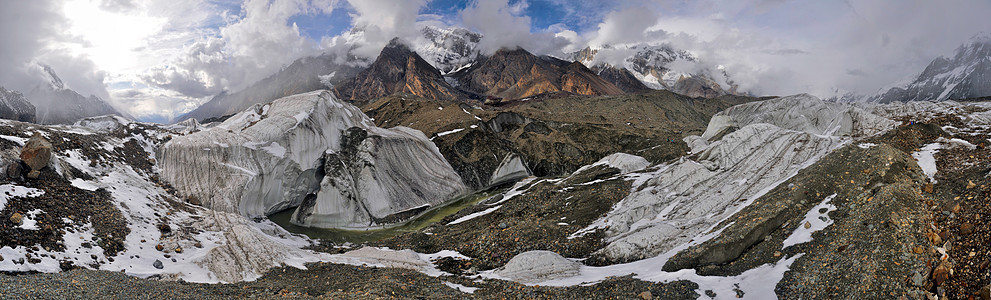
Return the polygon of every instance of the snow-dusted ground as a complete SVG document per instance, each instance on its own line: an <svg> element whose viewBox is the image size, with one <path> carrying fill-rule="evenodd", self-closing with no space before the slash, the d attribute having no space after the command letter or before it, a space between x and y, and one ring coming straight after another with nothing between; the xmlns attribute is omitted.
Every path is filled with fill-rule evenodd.
<svg viewBox="0 0 991 300"><path fill-rule="evenodd" d="M774 285L802 254L786 257L735 276L699 276L694 269L664 272L660 269L674 254L721 234L716 225L834 149L861 137L881 133L895 124L886 118L932 109L957 110L952 104L912 104L872 106L839 106L798 95L734 108L714 119L706 133L694 140L697 152L672 163L648 166L639 157L617 154L592 165L609 165L623 170L622 178L632 182L634 191L591 227L576 231L576 235L609 226L606 253L619 258L646 254L647 259L601 267L580 266L577 274L527 284L558 286L585 284L634 273L636 278L654 282L688 280L699 284L699 291L714 290L721 298L735 295L735 288L744 291L748 297L760 299L774 298ZM303 268L306 262L324 261L344 264L410 268L435 277L445 274L430 262L441 257L468 258L451 250L430 254L380 248L364 248L335 256L301 249L313 242L307 238L291 234L270 221L253 221L235 212L224 212L187 204L154 183L149 176L122 162L90 166L91 159L78 150L56 153L55 158L95 178L91 180L73 179L72 185L82 190L106 189L132 229L124 241L125 249L110 261L99 247L82 247L82 242L94 239L92 223L62 219L77 229L64 237L65 252L34 251L41 260L40 264L21 263L29 247L0 247L0 270L58 272L58 259L69 259L82 266L146 277L153 276L199 282L229 282L254 279L271 267L286 265ZM106 137L99 147L111 150L127 141L137 141L150 159L160 145L150 142L155 137L195 130L196 124L136 134L122 138L93 134L119 126L104 122L93 122L90 126L49 127L55 130ZM813 232L827 229L832 222L825 214L836 209L830 195L805 215L810 228L800 227L784 242L784 248L809 241ZM528 178L516 184L498 202L481 204L490 208L451 223L471 222L473 218L499 209L502 203L528 192L528 188L540 182L560 182L564 179ZM14 197L38 196L43 191L6 183L0 189L0 210ZM943 139L922 149L917 158L924 169L938 148L975 146L965 141ZM277 158L297 155L289 145L268 143L247 147ZM163 221L178 228L195 228L199 231L163 237L157 226ZM31 220L43 210L26 212L23 228L32 229ZM986 122L983 112L968 115L967 122ZM480 278L503 278L494 271L481 272ZM476 289L449 283L450 287L469 293ZM211 146L218 149L240 144L222 142ZM755 110L782 114L753 115ZM166 247L165 252L154 249L159 243ZM937 174L934 163L927 175ZM15 142L23 138L0 136ZM860 142L862 148L877 146Z"/></svg>
<svg viewBox="0 0 991 300"><path fill-rule="evenodd" d="M795 245L807 242L812 241L812 234L825 228L833 223L833 220L828 217L828 213L837 209L835 205L830 204L830 201L835 198L838 194L833 194L828 196L819 204L812 208L801 222L799 227L783 241L783 245L782 249Z"/></svg>

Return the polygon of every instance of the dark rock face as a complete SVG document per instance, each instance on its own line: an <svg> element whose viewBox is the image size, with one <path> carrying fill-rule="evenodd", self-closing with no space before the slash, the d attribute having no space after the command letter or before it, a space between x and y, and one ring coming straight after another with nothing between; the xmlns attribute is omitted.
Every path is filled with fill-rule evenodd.
<svg viewBox="0 0 991 300"><path fill-rule="evenodd" d="M721 88L719 84L709 79L698 77L681 77L675 84L672 89L673 92L695 98L714 98L719 96L729 94Z"/></svg>
<svg viewBox="0 0 991 300"><path fill-rule="evenodd" d="M538 57L520 48L516 49L502 49L490 56L480 58L472 67L451 75L461 83L461 88L469 92L480 95L493 96L512 100L525 98L547 93L562 92L568 92L584 95L622 95L624 91L597 75L580 63L576 62L571 63L551 57Z"/></svg>
<svg viewBox="0 0 991 300"><path fill-rule="evenodd" d="M7 90L0 86L0 119L7 119L33 123L36 121L35 108L32 104L27 101L22 94L15 91Z"/></svg>
<svg viewBox="0 0 991 300"><path fill-rule="evenodd" d="M281 71L257 82L241 91L230 93L224 92L215 96L206 103L184 115L177 118L177 122L192 118L204 123L208 123L209 119L222 121L224 116L230 116L258 103L267 103L279 98L306 92L332 88L348 81L362 69L351 58L345 59L333 54L324 54L319 56L300 58Z"/></svg>
<svg viewBox="0 0 991 300"><path fill-rule="evenodd" d="M651 89L645 85L626 69L624 68L619 68L609 65L595 65L591 70L607 81L613 84L622 90L627 93L636 93L650 91Z"/></svg>
<svg viewBox="0 0 991 300"><path fill-rule="evenodd" d="M361 72L354 78L336 89L337 95L343 99L360 100L368 100L385 96L400 92L410 93L422 97L433 99L452 100L465 98L466 96L446 82L438 70L431 65L397 38L392 40L382 51L373 64L367 69Z"/></svg>

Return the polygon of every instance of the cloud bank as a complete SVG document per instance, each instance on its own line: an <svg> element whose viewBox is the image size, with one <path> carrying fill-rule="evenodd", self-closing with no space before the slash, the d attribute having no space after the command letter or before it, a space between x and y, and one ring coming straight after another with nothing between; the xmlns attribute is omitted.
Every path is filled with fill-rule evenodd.
<svg viewBox="0 0 991 300"><path fill-rule="evenodd" d="M38 63L50 64L68 86L84 95L97 95L137 117L152 120L168 119L192 109L222 91L234 92L271 75L298 58L328 52L372 59L393 36L422 43L419 29L426 25L462 27L484 34L478 49L485 55L504 47L522 47L534 53L567 58L568 54L586 47L602 48L596 60L620 66L640 45L666 46L691 52L699 63L676 62L688 70L724 70L743 91L759 95L780 95L807 92L826 97L847 91L867 94L916 75L936 56L950 54L955 47L980 31L991 27L991 3L983 0L905 1L863 0L809 2L789 0L629 0L625 1L503 0L446 1L442 0L248 0L244 1L188 0L37 0L33 1L0 1L0 85L17 90L29 90L47 81L35 71ZM303 15L310 19L319 36L302 29L293 21Z"/></svg>

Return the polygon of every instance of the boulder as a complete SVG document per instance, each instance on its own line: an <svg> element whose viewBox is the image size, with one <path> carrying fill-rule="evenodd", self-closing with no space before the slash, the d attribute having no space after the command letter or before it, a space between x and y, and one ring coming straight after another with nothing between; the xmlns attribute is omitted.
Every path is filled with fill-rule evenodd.
<svg viewBox="0 0 991 300"><path fill-rule="evenodd" d="M512 258L506 265L496 270L495 273L499 276L515 281L523 283L535 283L550 280L574 276L580 274L581 264L570 260L554 252L539 250L521 253Z"/></svg>
<svg viewBox="0 0 991 300"><path fill-rule="evenodd" d="M23 219L23 215L20 214L15 212L10 218L10 220L13 224L20 225L22 224Z"/></svg>
<svg viewBox="0 0 991 300"><path fill-rule="evenodd" d="M21 174L22 174L23 168L23 167L20 161L16 161L9 163L6 167L6 174L8 178L20 178Z"/></svg>
<svg viewBox="0 0 991 300"><path fill-rule="evenodd" d="M51 158L52 145L41 134L36 132L25 144L20 153L20 157L31 170L35 171L40 170L48 165Z"/></svg>

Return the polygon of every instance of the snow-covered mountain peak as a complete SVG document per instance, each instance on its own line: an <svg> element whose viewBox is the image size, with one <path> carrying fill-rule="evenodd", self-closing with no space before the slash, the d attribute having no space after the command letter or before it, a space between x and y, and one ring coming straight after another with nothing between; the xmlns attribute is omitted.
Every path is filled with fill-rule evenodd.
<svg viewBox="0 0 991 300"><path fill-rule="evenodd" d="M64 84L55 71L51 66L44 64L38 64L43 70L46 76L48 77L50 85L53 90L61 90L65 88Z"/></svg>
<svg viewBox="0 0 991 300"><path fill-rule="evenodd" d="M954 55L937 57L910 83L884 90L881 94L874 96L869 100L885 103L897 101L930 100L941 101L951 99L962 99L982 97L991 95L991 50L991 36L983 32L976 35L956 49Z"/></svg>
<svg viewBox="0 0 991 300"><path fill-rule="evenodd" d="M450 73L463 67L469 64L478 57L478 53L477 46L481 39L482 35L460 27L450 27L444 28L428 25L421 28L422 39L415 39L413 47L416 52L434 67L444 73Z"/></svg>

